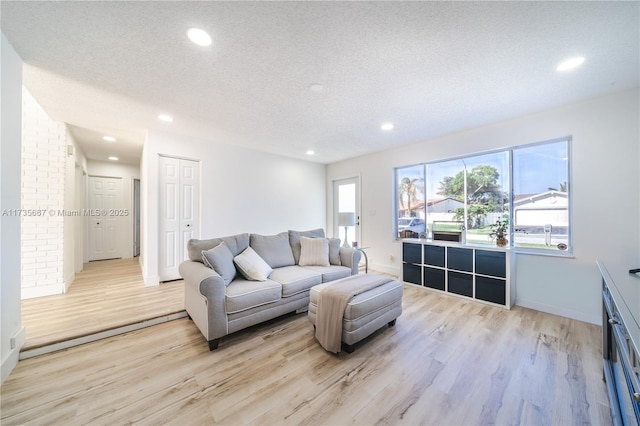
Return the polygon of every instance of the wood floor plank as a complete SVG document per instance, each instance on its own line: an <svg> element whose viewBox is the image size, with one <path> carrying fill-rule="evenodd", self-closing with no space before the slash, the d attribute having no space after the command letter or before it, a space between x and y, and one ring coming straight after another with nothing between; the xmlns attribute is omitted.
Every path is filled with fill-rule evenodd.
<svg viewBox="0 0 640 426"><path fill-rule="evenodd" d="M97 425L130 424L322 424L439 425L494 424L611 424L600 354L600 327L515 306L512 310L505 310L405 285L403 313L394 327L385 327L357 346L355 352L336 355L325 352L314 338L313 328L304 314L280 318L231 335L221 341L219 349L212 352L194 324L185 318L20 362L1 388L0 422L4 425L34 424Z"/></svg>

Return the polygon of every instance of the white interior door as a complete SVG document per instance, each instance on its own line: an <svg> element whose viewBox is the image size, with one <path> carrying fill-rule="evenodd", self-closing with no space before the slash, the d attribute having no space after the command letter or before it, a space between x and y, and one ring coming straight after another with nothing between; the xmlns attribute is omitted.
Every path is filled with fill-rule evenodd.
<svg viewBox="0 0 640 426"><path fill-rule="evenodd" d="M159 205L159 273L160 281L168 281L180 278L178 268L180 263L188 257L187 250L188 239L199 237L199 163L195 161L160 156L159 161L159 180L160 184Z"/></svg>
<svg viewBox="0 0 640 426"><path fill-rule="evenodd" d="M334 236L339 237L343 245L346 239L348 245L352 245L356 241L359 245L360 237L360 226L359 187L359 177L337 180L333 181L333 226ZM340 213L348 213L352 214L354 219L352 223L345 226L340 220L345 217Z"/></svg>
<svg viewBox="0 0 640 426"><path fill-rule="evenodd" d="M199 163L194 161L184 160L180 160L180 191L179 195L180 199L180 243L182 250L180 258L180 263L188 258L188 254L186 249L188 240L199 236L198 221L199 201Z"/></svg>
<svg viewBox="0 0 640 426"><path fill-rule="evenodd" d="M123 233L121 215L117 213L122 210L122 179L91 176L89 180L90 187L89 194L89 227L90 261L121 258L122 256Z"/></svg>

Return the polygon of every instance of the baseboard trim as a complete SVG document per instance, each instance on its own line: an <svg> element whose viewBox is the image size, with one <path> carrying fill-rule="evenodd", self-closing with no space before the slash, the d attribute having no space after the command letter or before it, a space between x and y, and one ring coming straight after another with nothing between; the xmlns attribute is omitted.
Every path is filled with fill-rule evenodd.
<svg viewBox="0 0 640 426"><path fill-rule="evenodd" d="M21 347L24 345L26 338L26 330L24 326L21 326L20 328L14 335L10 340L11 349L7 356L3 360L0 369L0 383L1 385L10 374L16 366L18 364L20 352Z"/></svg>
<svg viewBox="0 0 640 426"><path fill-rule="evenodd" d="M98 332L63 341L36 347L20 352L19 359L22 360L66 349L84 344L89 343L122 334L160 324L182 318L187 317L187 312L183 311L161 316L146 320Z"/></svg>
<svg viewBox="0 0 640 426"><path fill-rule="evenodd" d="M74 282L75 278L75 272L73 272L65 279L64 284L64 293L66 293L73 282Z"/></svg>
<svg viewBox="0 0 640 426"><path fill-rule="evenodd" d="M158 275L153 275L151 276L143 276L143 281L144 279L145 286L156 286L160 285L160 279Z"/></svg>
<svg viewBox="0 0 640 426"><path fill-rule="evenodd" d="M516 299L515 304L527 308L543 312L568 318L601 326L602 324L602 319L601 315L592 315L570 309L545 304L530 300Z"/></svg>
<svg viewBox="0 0 640 426"><path fill-rule="evenodd" d="M381 264L371 264L370 262L368 269L370 273L380 272L383 273L401 278L401 269ZM364 272L364 268L361 264L360 272Z"/></svg>
<svg viewBox="0 0 640 426"><path fill-rule="evenodd" d="M40 285L36 286L22 287L21 290L21 300L60 294L64 294L64 283L57 283L59 284Z"/></svg>

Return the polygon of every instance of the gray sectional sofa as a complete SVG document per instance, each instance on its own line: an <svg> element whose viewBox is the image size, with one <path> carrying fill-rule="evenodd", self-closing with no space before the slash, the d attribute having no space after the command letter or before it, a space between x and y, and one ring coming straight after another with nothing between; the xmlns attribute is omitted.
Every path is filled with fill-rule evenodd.
<svg viewBox="0 0 640 426"><path fill-rule="evenodd" d="M208 341L210 350L217 349L220 338L248 327L291 312L303 312L308 309L310 288L315 285L357 274L362 252L352 248L340 247L339 239L326 239L323 229L306 231L290 231L268 236L247 233L205 240L190 240L187 244L189 259L180 265L179 270L185 282L185 307L188 314Z"/></svg>

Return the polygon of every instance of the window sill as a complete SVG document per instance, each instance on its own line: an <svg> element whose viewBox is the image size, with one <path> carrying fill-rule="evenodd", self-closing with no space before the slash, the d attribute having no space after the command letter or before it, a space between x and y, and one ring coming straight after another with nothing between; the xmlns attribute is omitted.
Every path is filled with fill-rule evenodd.
<svg viewBox="0 0 640 426"><path fill-rule="evenodd" d="M521 255L528 255L550 257L554 257L571 259L575 259L575 256L572 251L547 251L527 249L525 248L512 247L512 251L516 254Z"/></svg>

